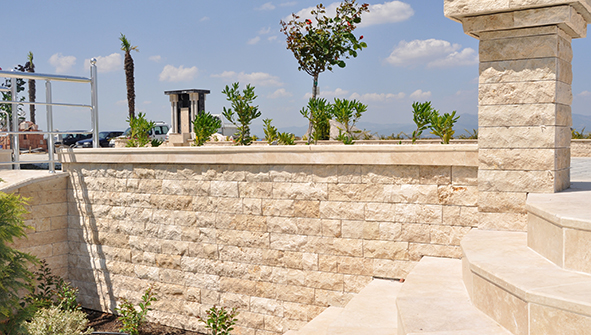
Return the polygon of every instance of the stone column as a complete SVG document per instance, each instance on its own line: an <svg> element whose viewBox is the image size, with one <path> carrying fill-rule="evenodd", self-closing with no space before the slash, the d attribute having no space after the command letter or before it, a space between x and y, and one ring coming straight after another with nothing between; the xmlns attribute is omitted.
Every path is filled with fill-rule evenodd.
<svg viewBox="0 0 591 335"><path fill-rule="evenodd" d="M176 94L173 94L169 95L169 100L171 103L171 120L172 124L171 125L172 129L172 133L179 133L177 116L178 114L178 95Z"/></svg>
<svg viewBox="0 0 591 335"><path fill-rule="evenodd" d="M190 113L190 122L191 122L189 127L191 133L194 133L192 123L195 119L199 111L198 109L199 93L190 93L189 96L191 104Z"/></svg>
<svg viewBox="0 0 591 335"><path fill-rule="evenodd" d="M589 1L475 0L445 0L445 15L462 23L466 33L480 40L479 51L480 63L479 74L479 228L486 229L526 230L525 204L528 193L552 193L568 188L570 184L570 137L572 93L571 89L572 75L571 62L572 58L571 39L585 37L587 22L591 21Z"/></svg>

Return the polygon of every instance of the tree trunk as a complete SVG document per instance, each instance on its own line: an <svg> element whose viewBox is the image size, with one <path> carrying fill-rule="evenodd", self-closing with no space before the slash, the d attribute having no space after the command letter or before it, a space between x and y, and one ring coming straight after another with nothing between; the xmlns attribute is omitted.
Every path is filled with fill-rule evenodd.
<svg viewBox="0 0 591 335"><path fill-rule="evenodd" d="M36 100L36 87L35 80L28 80L28 85L29 101L31 102L35 102ZM36 124L36 119L35 106L36 105L32 104L28 107L30 107L30 121L34 124ZM33 72L35 71L30 71Z"/></svg>
<svg viewBox="0 0 591 335"><path fill-rule="evenodd" d="M131 119L135 118L135 96L134 85L135 87L134 80L134 65L133 60L129 52L126 52L125 57L124 65L126 77L127 95L129 114L129 118Z"/></svg>
<svg viewBox="0 0 591 335"><path fill-rule="evenodd" d="M313 76L313 84L312 99L316 99L317 98L318 86L318 74L317 74ZM312 139L312 134L314 121L312 115L310 115L309 125L308 132L308 139L307 143L310 144ZM316 142L318 141L314 140L314 144L318 143Z"/></svg>

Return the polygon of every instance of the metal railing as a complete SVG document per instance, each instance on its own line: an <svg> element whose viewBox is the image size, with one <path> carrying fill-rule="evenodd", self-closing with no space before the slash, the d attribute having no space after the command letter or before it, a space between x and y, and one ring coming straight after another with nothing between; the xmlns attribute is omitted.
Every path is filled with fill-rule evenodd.
<svg viewBox="0 0 591 335"><path fill-rule="evenodd" d="M90 78L58 75L31 73L27 72L9 71L0 71L0 77L11 78L11 88L0 87L0 92L11 92L11 101L0 101L1 104L12 104L12 131L0 131L0 137L5 136L12 135L11 142L11 146L13 153L11 162L0 162L0 165L13 165L13 169L20 169L20 152L19 135L23 134L27 135L32 133L30 132L19 131L19 126L18 105L42 105L46 106L47 131L34 132L37 134L47 134L48 138L47 142L48 146L48 161L27 161L27 163L49 163L49 173L55 173L55 165L58 161L55 158L54 152L55 146L54 135L69 134L73 132L65 132L55 131L53 125L53 106L68 107L76 107L89 108L91 112L91 116L92 132L75 132L78 133L92 133L93 139L93 147L97 149L99 144L98 137L98 107L96 59L92 57L90 69ZM52 100L52 81L56 81L82 83L90 83L91 89L91 101L89 105L84 104L54 103ZM18 101L17 94L17 78L22 79L45 80L45 88L46 98L45 102ZM6 123L9 124L8 119L8 115L6 112Z"/></svg>

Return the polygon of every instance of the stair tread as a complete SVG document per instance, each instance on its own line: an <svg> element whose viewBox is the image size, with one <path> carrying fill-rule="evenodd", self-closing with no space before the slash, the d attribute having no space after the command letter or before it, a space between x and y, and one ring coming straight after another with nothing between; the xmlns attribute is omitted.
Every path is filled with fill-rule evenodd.
<svg viewBox="0 0 591 335"><path fill-rule="evenodd" d="M329 326L329 334L341 334L396 335L397 331L397 324L396 297L402 286L402 283L390 280L385 280L375 279L362 290L350 301L342 312L334 322Z"/></svg>
<svg viewBox="0 0 591 335"><path fill-rule="evenodd" d="M591 315L591 275L563 269L527 247L527 234L523 232L491 231L482 231L475 229L464 237L461 243L464 254L468 261L473 272L525 301L558 308L585 315Z"/></svg>
<svg viewBox="0 0 591 335"><path fill-rule="evenodd" d="M307 324L299 330L297 332L291 331L286 334L295 335L323 335L328 334L328 329L330 325L333 321L337 319L344 309L345 308L331 306L329 307Z"/></svg>
<svg viewBox="0 0 591 335"><path fill-rule="evenodd" d="M561 227L590 230L591 226L591 200L591 183L587 182L573 182L570 189L557 193L545 194L529 194L526 205L526 209L530 212L547 220Z"/></svg>
<svg viewBox="0 0 591 335"><path fill-rule="evenodd" d="M486 335L510 335L510 333L472 305L462 280L462 264L460 260L428 257L424 257L411 272L408 276L397 298L399 334L419 334L424 335L431 334L444 335L448 334L463 335L473 334Z"/></svg>

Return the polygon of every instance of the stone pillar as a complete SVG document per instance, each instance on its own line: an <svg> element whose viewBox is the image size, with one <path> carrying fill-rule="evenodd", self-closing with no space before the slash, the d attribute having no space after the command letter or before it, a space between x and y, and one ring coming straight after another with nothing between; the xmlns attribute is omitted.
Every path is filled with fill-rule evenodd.
<svg viewBox="0 0 591 335"><path fill-rule="evenodd" d="M199 103L199 93L190 93L189 96L191 104L190 113L190 121L191 123L190 128L190 132L194 134L192 123L195 119L197 115L199 112L198 107Z"/></svg>
<svg viewBox="0 0 591 335"><path fill-rule="evenodd" d="M552 193L568 188L570 184L570 137L572 93L571 89L572 75L571 62L572 58L571 39L585 37L587 22L591 21L589 1L475 0L445 0L445 15L462 23L466 33L480 40L479 51L480 63L479 74L479 228L486 229L526 230L525 202L528 193Z"/></svg>
<svg viewBox="0 0 591 335"><path fill-rule="evenodd" d="M171 120L172 124L171 125L172 129L172 133L178 134L179 133L178 124L177 114L178 108L178 102L179 100L178 95L174 94L170 94L172 95L169 95L169 100L171 103Z"/></svg>

